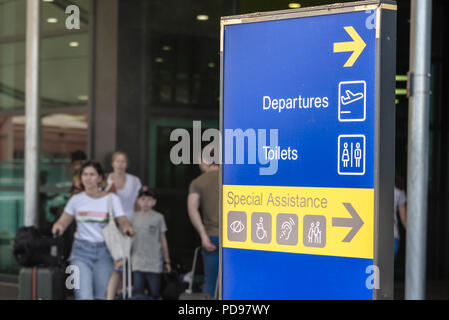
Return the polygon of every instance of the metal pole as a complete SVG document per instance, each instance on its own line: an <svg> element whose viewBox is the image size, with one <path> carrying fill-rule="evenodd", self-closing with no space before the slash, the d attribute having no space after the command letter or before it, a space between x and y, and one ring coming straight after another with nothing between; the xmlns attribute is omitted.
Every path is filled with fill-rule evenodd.
<svg viewBox="0 0 449 320"><path fill-rule="evenodd" d="M26 115L25 150L25 183L24 226L30 226L37 225L37 217L39 209L38 199L39 189L39 106L39 34L40 12L40 0L27 0L27 18L26 41Z"/></svg>
<svg viewBox="0 0 449 320"><path fill-rule="evenodd" d="M411 85L409 112L408 153L408 177L407 181L408 201L406 264L405 298L409 300L414 299L425 299L426 279L426 239L427 217L428 169L429 147L429 116L431 37L431 16L432 0L412 0L411 5L410 77Z"/></svg>

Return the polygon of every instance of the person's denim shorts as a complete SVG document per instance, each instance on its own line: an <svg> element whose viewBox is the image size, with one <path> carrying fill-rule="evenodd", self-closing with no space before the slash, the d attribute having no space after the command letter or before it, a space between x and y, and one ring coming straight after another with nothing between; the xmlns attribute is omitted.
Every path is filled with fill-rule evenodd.
<svg viewBox="0 0 449 320"><path fill-rule="evenodd" d="M77 267L79 273L78 289L75 285L74 292L76 300L86 300L95 299L104 300L106 297L106 292L108 283L114 268L113 264L113 260L106 246L105 242L96 243L83 240L75 239L73 244L72 251L70 258L70 264Z"/></svg>

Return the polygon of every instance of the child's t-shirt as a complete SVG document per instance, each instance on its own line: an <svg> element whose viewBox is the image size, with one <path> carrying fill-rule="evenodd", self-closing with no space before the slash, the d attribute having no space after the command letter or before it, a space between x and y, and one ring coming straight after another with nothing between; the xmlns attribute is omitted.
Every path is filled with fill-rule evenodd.
<svg viewBox="0 0 449 320"><path fill-rule="evenodd" d="M133 237L132 260L132 270L135 271L159 273L163 272L163 262L161 241L160 240L161 232L166 232L167 229L163 215L153 210L149 213L133 213L130 219L136 235Z"/></svg>

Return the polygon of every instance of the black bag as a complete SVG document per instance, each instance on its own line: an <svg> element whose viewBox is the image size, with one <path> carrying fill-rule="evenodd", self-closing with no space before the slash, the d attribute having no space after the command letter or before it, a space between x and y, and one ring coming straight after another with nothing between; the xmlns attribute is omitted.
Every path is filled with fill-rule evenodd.
<svg viewBox="0 0 449 320"><path fill-rule="evenodd" d="M167 274L163 274L163 278L162 285L163 283L162 298L165 300L178 300L180 295L188 288L188 283L184 282L180 280L181 276L180 271L179 273L180 267L179 265L173 265L173 269L171 273Z"/></svg>
<svg viewBox="0 0 449 320"><path fill-rule="evenodd" d="M57 239L43 236L39 230L35 227L23 227L18 230L14 239L13 254L17 262L21 265L26 267L41 266L57 266L65 258L57 255L61 254L58 248L60 239ZM52 250L54 251L52 255Z"/></svg>
<svg viewBox="0 0 449 320"><path fill-rule="evenodd" d="M45 236L35 227L23 227L18 230L14 239L13 254L19 264L26 267L20 270L19 277L19 298L27 300L64 300L69 292L65 284L66 277L65 270L66 265L64 260L63 245L63 238L54 236L52 238Z"/></svg>

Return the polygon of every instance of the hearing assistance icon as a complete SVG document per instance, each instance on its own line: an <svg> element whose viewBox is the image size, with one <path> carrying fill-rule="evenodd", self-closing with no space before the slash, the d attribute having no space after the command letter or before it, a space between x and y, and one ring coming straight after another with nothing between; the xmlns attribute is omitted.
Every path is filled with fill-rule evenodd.
<svg viewBox="0 0 449 320"><path fill-rule="evenodd" d="M277 235L276 239L278 244L283 245L296 245L298 242L298 219L297 215L293 214L277 214Z"/></svg>

